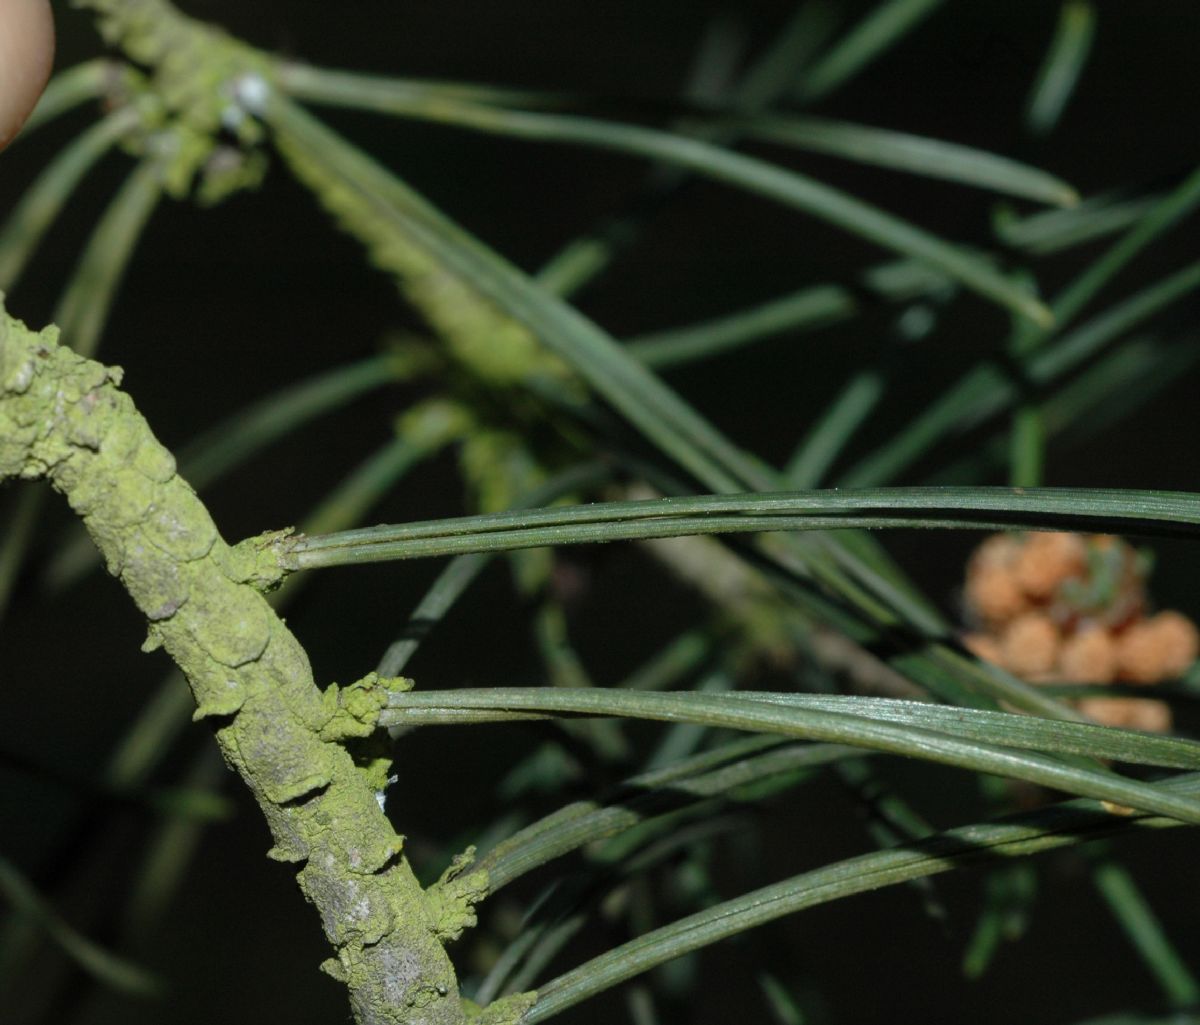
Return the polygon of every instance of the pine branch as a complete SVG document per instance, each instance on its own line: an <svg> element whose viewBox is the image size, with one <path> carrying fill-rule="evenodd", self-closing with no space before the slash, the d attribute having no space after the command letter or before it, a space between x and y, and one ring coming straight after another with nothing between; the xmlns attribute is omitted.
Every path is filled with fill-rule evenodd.
<svg viewBox="0 0 1200 1025"><path fill-rule="evenodd" d="M108 565L150 623L147 650L162 646L186 674L198 706L196 717L212 725L226 761L252 790L275 838L269 857L301 866L297 877L306 898L316 906L336 955L322 967L346 983L357 1019L363 1025L459 1025L466 1019L453 968L442 947L443 920L470 911L438 891L436 901L422 891L401 851L402 844L382 810L371 779L340 741L370 731L386 696L387 682L372 678L353 688L317 690L305 652L259 592L272 575L254 542L231 547L222 540L205 507L177 473L173 456L157 441L127 394L118 389L122 372L81 357L58 345L56 328L36 333L0 312L0 478L47 479L81 517Z"/></svg>

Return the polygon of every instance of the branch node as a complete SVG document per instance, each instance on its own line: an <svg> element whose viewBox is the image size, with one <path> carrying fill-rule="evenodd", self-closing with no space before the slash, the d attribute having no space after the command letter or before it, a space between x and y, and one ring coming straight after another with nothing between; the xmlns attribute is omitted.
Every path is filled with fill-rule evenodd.
<svg viewBox="0 0 1200 1025"><path fill-rule="evenodd" d="M226 573L234 582L247 584L262 593L267 593L279 587L288 572L283 559L285 543L295 532L294 527L287 527L279 530L269 531L246 539L230 547L227 553L224 566Z"/></svg>
<svg viewBox="0 0 1200 1025"><path fill-rule="evenodd" d="M394 693L406 692L412 689L413 681L403 677L381 677L377 672L371 672L361 679L344 687L332 684L322 692L322 708L327 717L319 729L318 736L325 741L340 742L354 738L366 738L377 730L380 712L389 705L389 696Z"/></svg>
<svg viewBox="0 0 1200 1025"><path fill-rule="evenodd" d="M467 871L475 859L475 847L471 846L464 852L454 857L450 865L435 884L426 889L435 934L444 943L457 940L465 930L477 924L475 906L489 894L489 878L486 870Z"/></svg>
<svg viewBox="0 0 1200 1025"><path fill-rule="evenodd" d="M463 1001L468 1021L473 1025L519 1025L525 1015L536 1002L538 995L536 991L508 995L489 1004L485 1007L480 1007L467 999Z"/></svg>

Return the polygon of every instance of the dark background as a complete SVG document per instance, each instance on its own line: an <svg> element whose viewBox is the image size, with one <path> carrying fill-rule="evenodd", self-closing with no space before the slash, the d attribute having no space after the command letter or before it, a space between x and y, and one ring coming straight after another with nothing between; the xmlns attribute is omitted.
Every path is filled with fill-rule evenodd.
<svg viewBox="0 0 1200 1025"><path fill-rule="evenodd" d="M333 229L317 205L276 166L264 188L208 211L169 202L155 214L118 300L100 355L127 368L126 385L162 439L173 447L276 385L372 352L388 330L413 322L386 276L365 267L356 244ZM1096 49L1060 130L1035 146L1021 131L1022 107L1058 14L1056 3L949 3L892 52L818 108L820 113L949 139L1026 159L1067 179L1083 193L1168 184L1195 162L1197 5L1193 2L1101 3ZM1156 991L1088 885L1076 858L1044 863L1041 904L1030 935L978 983L963 982L957 965L978 904L978 878L958 877L937 884L950 917L932 922L902 887L811 911L770 932L770 943L731 943L706 952L690 1022L714 1023L762 1011L749 981L766 948L780 976L817 986L813 1021L1062 1022L1125 1006L1154 1006ZM792 12L794 4L594 1L196 2L183 7L263 46L326 66L656 100L678 96L706 27L720 17L742 32L753 55ZM142 960L171 981L165 1003L133 1004L80 987L71 1022L347 1021L343 990L315 972L326 945L285 869L264 860L268 839L257 812L239 793L236 819L208 831L184 890ZM689 186L630 254L578 299L581 308L618 337L714 316L814 282L848 280L882 254L800 215L712 184ZM134 656L143 628L112 582L97 575L54 604L43 602L31 577L0 636L0 748L79 776L98 765L168 666L162 656ZM328 116L467 227L530 270L635 192L645 167L632 160L354 114ZM840 328L774 340L669 375L669 381L745 447L780 462L847 376L885 343L892 315L881 309ZM397 389L299 434L215 488L208 500L226 537L235 538L293 522L390 432L391 417L413 397ZM495 812L490 782L524 751L531 734L499 729L415 737L404 746L393 813L417 851L446 843ZM631 547L571 553L593 590L571 627L597 681L617 680L702 607ZM311 654L319 680L351 680L371 668L439 567L424 563L326 572L288 618ZM1050 452L1047 484L1196 490L1194 374L1086 449ZM526 618L497 566L420 653L410 669L424 685L530 683L537 663L524 637ZM767 806L768 837L755 866L730 865L725 895L869 849L855 806L834 784L817 784ZM978 300L957 299L938 331L906 356L905 373L847 454L847 463L886 438L1007 333L1005 315ZM973 190L767 148L758 149L951 238L986 243L993 198ZM73 203L7 305L31 325L45 322L92 224L129 165L119 155L106 162ZM1193 962L1200 962L1193 838L1182 831L1126 845L1167 928ZM57 787L0 769L0 843L4 854L33 872L74 807ZM891 534L886 544L943 606L950 609L970 536ZM380 520L420 519L463 511L453 464L446 459L412 477L377 513ZM49 156L95 115L86 110L34 134L0 160L0 210L6 209ZM1194 546L1161 543L1154 587L1160 603L1200 615L1193 585L1200 563ZM902 772L939 825L960 822L973 800L968 781L907 765ZM1194 258L1194 226L1186 223L1150 249L1117 283L1118 296ZM130 869L116 841L90 876L59 895L69 916ZM60 6L60 68L99 52L88 16ZM1099 245L1039 263L1038 278L1048 295L1099 252ZM626 1006L616 997L583 1005L563 1021L622 1021ZM49 547L68 518L55 504L38 538ZM836 4L848 25L868 4ZM1176 327L1195 316L1194 304L1174 313ZM604 946L597 935L572 952Z"/></svg>

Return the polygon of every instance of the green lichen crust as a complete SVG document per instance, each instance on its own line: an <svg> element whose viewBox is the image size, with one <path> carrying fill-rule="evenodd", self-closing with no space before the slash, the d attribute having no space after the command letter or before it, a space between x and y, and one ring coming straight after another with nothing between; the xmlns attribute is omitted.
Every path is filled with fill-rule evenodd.
<svg viewBox="0 0 1200 1025"><path fill-rule="evenodd" d="M529 1009L535 1004L537 996L536 992L512 994L494 1001L485 1007L480 1007L468 1000L464 1000L469 1022L473 1025L517 1025Z"/></svg>
<svg viewBox="0 0 1200 1025"><path fill-rule="evenodd" d="M401 854L401 846L368 780L340 741L365 732L389 682L375 680L324 695L316 688L304 650L258 591L260 568L224 543L204 506L176 472L175 462L119 387L122 373L58 347L55 328L34 333L0 311L0 478L48 479L81 517L108 565L150 622L153 642L162 646L185 672L197 703L196 717L210 721L226 760L253 791L275 840L270 857L301 865L297 880L316 909L336 954L325 966L347 984L356 1019L366 1025L460 1025L467 1019L454 974L439 937L455 930L446 919L445 899L428 900Z"/></svg>
<svg viewBox="0 0 1200 1025"><path fill-rule="evenodd" d="M475 906L487 896L489 888L488 873L484 870L469 870L475 858L475 847L471 846L461 855L456 856L438 881L425 892L435 916L437 935L445 942L457 940L465 929L476 926Z"/></svg>

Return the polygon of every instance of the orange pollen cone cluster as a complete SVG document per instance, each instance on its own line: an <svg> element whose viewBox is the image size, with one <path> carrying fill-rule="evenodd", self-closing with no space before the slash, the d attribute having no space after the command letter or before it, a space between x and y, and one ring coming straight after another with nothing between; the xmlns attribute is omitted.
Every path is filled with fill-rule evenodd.
<svg viewBox="0 0 1200 1025"><path fill-rule="evenodd" d="M1034 683L1110 684L1150 685L1181 677L1200 655L1200 632L1189 618L1176 611L1148 612L1145 557L1123 541L1111 536L1062 533L1004 533L986 538L969 559L964 596L967 614L975 629L963 637L964 645L977 656ZM1154 699L1091 697L1077 702L1083 713L1104 724L1161 732L1171 729L1171 714L1165 703Z"/></svg>

